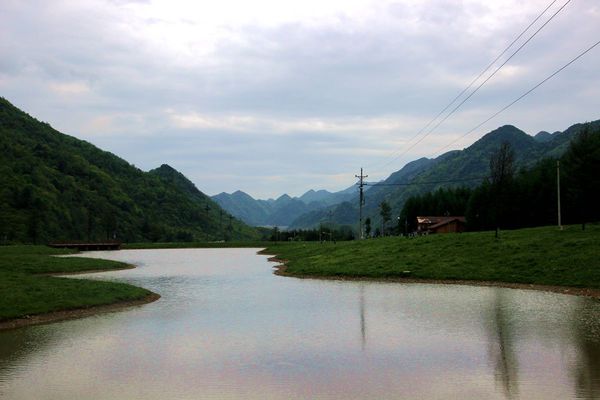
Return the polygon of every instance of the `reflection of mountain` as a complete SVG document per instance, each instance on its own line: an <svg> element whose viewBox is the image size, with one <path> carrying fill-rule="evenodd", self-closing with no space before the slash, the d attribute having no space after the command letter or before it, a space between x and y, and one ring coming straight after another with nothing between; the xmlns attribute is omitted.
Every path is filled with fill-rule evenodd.
<svg viewBox="0 0 600 400"><path fill-rule="evenodd" d="M486 325L488 338L488 352L490 361L494 364L496 382L502 386L505 395L507 399L511 399L518 398L518 362L515 350L515 339L509 319L504 298L504 289L496 289L493 307L490 313L489 323Z"/></svg>
<svg viewBox="0 0 600 400"><path fill-rule="evenodd" d="M589 305L595 305L596 303L587 299L581 299L579 305L579 309L575 311L574 316L577 316L573 324L574 334L574 340L577 352L577 363L575 367L572 371L575 385L576 398L580 399L593 400L600 399L600 339L598 336L600 333L600 322L597 318L597 313L593 313Z"/></svg>

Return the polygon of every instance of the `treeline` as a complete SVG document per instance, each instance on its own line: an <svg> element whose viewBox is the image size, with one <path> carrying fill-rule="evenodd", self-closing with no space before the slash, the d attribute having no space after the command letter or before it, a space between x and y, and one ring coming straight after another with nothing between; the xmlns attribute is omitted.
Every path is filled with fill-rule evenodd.
<svg viewBox="0 0 600 400"><path fill-rule="evenodd" d="M353 230L351 226L343 225L334 228L322 226L323 227L312 229L303 229L281 230L277 227L271 228L259 228L262 232L262 240L271 241L343 241L352 240L355 238Z"/></svg>
<svg viewBox="0 0 600 400"><path fill-rule="evenodd" d="M461 187L455 188L444 188L422 195L409 198L402 209L398 230L403 233L415 231L416 227L416 216L421 215L462 215L466 217L468 230L512 229L557 224L558 215L557 178L557 167L560 166L561 215L563 224L582 224L600 221L600 129L586 125L571 143L563 156L557 159L544 159L531 168L515 171L514 162L514 153L508 144L504 143L490 159L489 177L479 186L473 189Z"/></svg>

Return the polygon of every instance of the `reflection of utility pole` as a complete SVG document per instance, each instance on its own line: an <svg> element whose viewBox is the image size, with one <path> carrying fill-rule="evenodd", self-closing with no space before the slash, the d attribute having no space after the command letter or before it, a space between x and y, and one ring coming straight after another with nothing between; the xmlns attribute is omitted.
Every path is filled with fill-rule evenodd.
<svg viewBox="0 0 600 400"><path fill-rule="evenodd" d="M502 289L497 288L495 291L495 298L489 319L486 322L488 333L490 361L494 363L496 380L500 382L504 390L506 399L513 399L519 397L518 392L519 377L518 364L518 359L515 352L514 337L513 329L509 320L509 310L506 309L506 303L504 298Z"/></svg>
<svg viewBox="0 0 600 400"><path fill-rule="evenodd" d="M364 239L363 229L362 224L362 208L364 204L364 196L363 191L364 183L363 179L368 177L368 175L363 175L363 168L361 168L360 177L359 175L355 175L355 177L359 178L359 233L359 237L360 239Z"/></svg>
<svg viewBox="0 0 600 400"><path fill-rule="evenodd" d="M366 343L366 331L365 312L364 289L364 285L360 285L360 313L361 335L361 348L364 352L365 349Z"/></svg>

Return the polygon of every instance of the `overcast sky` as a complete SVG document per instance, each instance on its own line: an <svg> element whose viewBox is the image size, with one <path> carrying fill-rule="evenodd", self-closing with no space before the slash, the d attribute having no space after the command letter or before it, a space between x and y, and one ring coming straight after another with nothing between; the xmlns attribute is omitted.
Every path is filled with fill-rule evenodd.
<svg viewBox="0 0 600 400"><path fill-rule="evenodd" d="M552 0L447 0L364 1L360 0L244 1L124 1L47 1L1 0L0 5L0 95L33 116L47 122L60 131L88 141L123 158L145 171L167 163L189 177L201 191L211 195L240 189L259 199L287 194L300 195L308 189L340 190L353 184L361 165L371 180L384 178L415 158L437 156L442 151L465 148L486 133L504 124L512 124L529 133L563 130L575 123L600 119L600 45L516 105L465 137L466 133L600 39L600 3L596 0L573 0L455 114L415 145L415 135L486 67ZM495 65L499 65L567 0L558 0L522 39Z"/></svg>

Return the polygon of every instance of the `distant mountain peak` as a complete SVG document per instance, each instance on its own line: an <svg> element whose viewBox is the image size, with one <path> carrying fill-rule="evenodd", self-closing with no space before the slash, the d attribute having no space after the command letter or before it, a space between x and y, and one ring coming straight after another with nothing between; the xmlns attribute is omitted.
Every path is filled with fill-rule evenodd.
<svg viewBox="0 0 600 400"><path fill-rule="evenodd" d="M562 132L558 132L550 133L546 131L541 131L535 135L534 139L539 142L548 142L550 141L559 134Z"/></svg>
<svg viewBox="0 0 600 400"><path fill-rule="evenodd" d="M282 195L276 199L276 202L283 201L293 200L292 199L288 194L284 194Z"/></svg>
<svg viewBox="0 0 600 400"><path fill-rule="evenodd" d="M536 145L536 140L528 134L512 125L504 125L486 134L466 149L465 151L470 152L474 151L477 152L482 151L487 154L488 154L494 151L504 142L509 142L516 151L521 154L525 154L528 150Z"/></svg>
<svg viewBox="0 0 600 400"><path fill-rule="evenodd" d="M165 163L164 164L160 164L162 165L156 169L158 170L162 170L173 171L177 171L174 168L169 165Z"/></svg>

